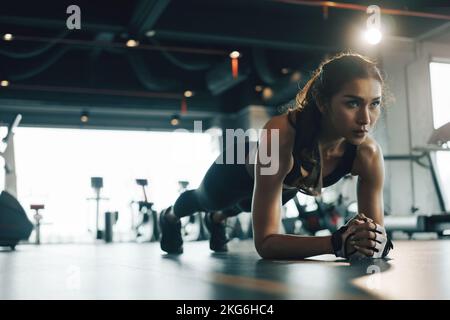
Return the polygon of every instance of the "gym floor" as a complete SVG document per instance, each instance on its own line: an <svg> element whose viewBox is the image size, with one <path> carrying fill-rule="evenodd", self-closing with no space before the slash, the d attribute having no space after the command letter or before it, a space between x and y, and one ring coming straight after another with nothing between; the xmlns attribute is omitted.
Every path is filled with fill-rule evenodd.
<svg viewBox="0 0 450 320"><path fill-rule="evenodd" d="M220 299L450 299L450 240L412 241L395 241L395 249L390 253L391 260L377 260L349 263L327 254L302 261L268 261L260 259L255 250L252 241L236 241L230 242L230 253L215 254L209 250L207 241L185 243L185 253L178 256L166 255L160 251L158 243L141 244L55 245L19 245L16 252L5 250L0 252L0 299L170 299L174 300L195 299L207 300Z"/></svg>

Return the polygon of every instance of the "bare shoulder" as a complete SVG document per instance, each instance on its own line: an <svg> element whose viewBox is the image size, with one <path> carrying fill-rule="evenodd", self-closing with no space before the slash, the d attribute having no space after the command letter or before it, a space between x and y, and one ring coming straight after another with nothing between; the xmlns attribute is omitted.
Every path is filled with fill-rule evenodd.
<svg viewBox="0 0 450 320"><path fill-rule="evenodd" d="M276 141L278 145L276 151L277 149L277 156L279 160L280 167L279 174L285 176L291 169L293 165L293 161L292 154L294 146L295 138L295 129L289 124L287 114L283 114L272 117L265 125L263 129L265 129L267 133L263 133L260 137L260 148L264 142L268 147L269 153L272 153L272 144ZM276 139L274 139L273 130L277 130L277 135Z"/></svg>
<svg viewBox="0 0 450 320"><path fill-rule="evenodd" d="M373 170L377 170L377 168L383 167L383 154L382 150L380 146L376 140L369 136L364 140L364 142L358 145L355 159L352 171L352 174L359 175L363 175Z"/></svg>
<svg viewBox="0 0 450 320"><path fill-rule="evenodd" d="M357 157L363 160L372 160L375 158L382 156L382 150L380 146L376 140L369 136L364 140L364 142L359 145L357 149Z"/></svg>
<svg viewBox="0 0 450 320"><path fill-rule="evenodd" d="M264 129L269 130L278 129L280 141L280 146L288 147L293 145L295 137L295 131L289 123L287 114L282 114L274 116L265 124Z"/></svg>
<svg viewBox="0 0 450 320"><path fill-rule="evenodd" d="M270 118L268 122L266 123L265 127L269 128L273 128L284 129L286 126L287 118L287 114L280 114L282 115L277 115Z"/></svg>

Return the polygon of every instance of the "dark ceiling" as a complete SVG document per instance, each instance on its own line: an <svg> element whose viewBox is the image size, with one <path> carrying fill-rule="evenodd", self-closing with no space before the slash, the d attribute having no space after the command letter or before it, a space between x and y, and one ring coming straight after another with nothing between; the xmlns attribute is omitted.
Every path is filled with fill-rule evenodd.
<svg viewBox="0 0 450 320"><path fill-rule="evenodd" d="M321 59L342 50L355 49L355 36L357 31L365 26L367 16L363 10L331 8L326 12L323 7L304 5L305 1L289 0L131 0L35 1L6 0L0 4L0 32L13 34L13 41L0 40L0 80L9 80L9 87L0 87L0 116L6 119L16 112L24 113L24 124L32 125L79 126L81 111L90 111L93 127L112 127L163 128L171 115L179 112L184 98L188 112L182 116L182 123L198 119L211 119L216 115L233 113L251 104L276 107L292 99L298 88ZM449 20L395 15L382 15L382 21L391 36L414 38L445 24ZM378 5L383 8L425 12L450 15L449 7L425 6L416 1L340 1L341 4ZM81 30L68 30L66 26L67 6L77 4L81 10ZM241 52L238 77L233 79L229 54L233 49ZM255 90L255 86L270 87L273 95L265 96ZM139 47L129 48L124 45L130 38L139 41ZM193 97L183 98L185 90L193 90Z"/></svg>

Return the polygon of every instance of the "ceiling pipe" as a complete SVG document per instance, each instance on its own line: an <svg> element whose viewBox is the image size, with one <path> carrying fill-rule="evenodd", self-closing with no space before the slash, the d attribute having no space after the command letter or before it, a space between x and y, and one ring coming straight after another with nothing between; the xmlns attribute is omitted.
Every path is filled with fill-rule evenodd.
<svg viewBox="0 0 450 320"><path fill-rule="evenodd" d="M270 1L282 3L310 6L329 8L333 8L353 10L366 12L367 6L356 4L347 3L343 3L328 1L317 1L295 0L268 0ZM382 15L383 14L391 15L406 16L426 18L444 20L450 20L450 15L437 14L431 13L414 11L395 9L389 9L380 7Z"/></svg>
<svg viewBox="0 0 450 320"><path fill-rule="evenodd" d="M160 50L161 55L171 62L174 65L184 70L193 71L200 71L205 70L211 67L212 64L207 62L191 62L183 61L180 59L176 57L171 53L163 49ZM161 47L158 41L154 40L155 39L150 39L153 45Z"/></svg>
<svg viewBox="0 0 450 320"><path fill-rule="evenodd" d="M65 24L61 24L61 20L57 19L52 19L32 18L16 16L5 16L1 15L0 18L0 24L11 25L17 25L26 27L37 28L56 29L60 30L65 28ZM112 32L120 34L128 30L123 26L116 25L98 24L94 24L86 22L83 22L83 31L102 32Z"/></svg>
<svg viewBox="0 0 450 320"><path fill-rule="evenodd" d="M104 41L92 40L68 39L58 39L47 37L24 36L20 35L14 35L14 40L26 41L41 42L53 42L57 44L67 44L98 47L109 48L128 48L125 43ZM191 47L167 46L141 44L137 47L131 49L136 50L150 50L159 51L164 50L166 51L177 52L210 55L227 56L229 55L229 51L214 49L206 49Z"/></svg>
<svg viewBox="0 0 450 320"><path fill-rule="evenodd" d="M121 96L143 98L154 98L171 99L178 100L183 97L183 93L165 92L157 92L141 91L123 90L101 89L89 88L60 86L38 85L12 84L8 86L8 89L29 90L34 91L55 92L77 94L95 94L106 95Z"/></svg>
<svg viewBox="0 0 450 320"><path fill-rule="evenodd" d="M46 57L46 60L40 62L31 69L21 73L14 73L9 76L9 79L13 81L19 81L31 78L45 71L61 59L72 47L63 47L59 48L52 53L49 57Z"/></svg>
<svg viewBox="0 0 450 320"><path fill-rule="evenodd" d="M265 50L258 48L253 48L252 52L253 58L254 67L256 72L263 82L267 84L267 85L271 85L282 79L284 77L274 73L270 68L268 60L266 56Z"/></svg>
<svg viewBox="0 0 450 320"><path fill-rule="evenodd" d="M156 91L171 90L181 90L182 84L178 81L174 79L167 78L163 78L152 74L152 67L147 67L147 62L141 54L137 52L127 55L129 62L137 78L142 85L148 90Z"/></svg>
<svg viewBox="0 0 450 320"><path fill-rule="evenodd" d="M44 53L50 49L56 44L59 39L63 39L64 38L68 35L69 31L68 30L64 30L56 36L53 40L46 43L42 46L41 47L35 48L27 52L16 52L4 50L0 50L0 55L3 55L9 58L20 59L27 59L35 57Z"/></svg>
<svg viewBox="0 0 450 320"><path fill-rule="evenodd" d="M203 42L213 43L236 46L257 47L276 49L298 51L320 52L341 51L342 48L331 46L324 46L295 42L246 37L230 35L224 35L189 32L166 30L161 30L157 29L155 35L158 39Z"/></svg>
<svg viewBox="0 0 450 320"><path fill-rule="evenodd" d="M138 37L142 37L145 33L147 31L152 29L169 4L171 0L140 0L135 7L128 29L134 34L138 35Z"/></svg>

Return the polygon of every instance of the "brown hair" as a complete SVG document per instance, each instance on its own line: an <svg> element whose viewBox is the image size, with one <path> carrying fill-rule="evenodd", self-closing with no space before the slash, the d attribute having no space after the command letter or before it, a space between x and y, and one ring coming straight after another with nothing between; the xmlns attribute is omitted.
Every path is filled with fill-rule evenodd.
<svg viewBox="0 0 450 320"><path fill-rule="evenodd" d="M297 136L300 135L300 138L296 139L295 153L300 159L301 163L311 168L317 167L320 163L320 159L317 150L317 140L320 129L322 115L318 108L318 104L328 106L333 96L341 90L345 83L358 78L373 78L379 81L384 87L384 80L375 62L364 56L353 53L340 53L332 58L322 62L305 85L296 96L296 105L288 111L295 114L297 121Z"/></svg>

